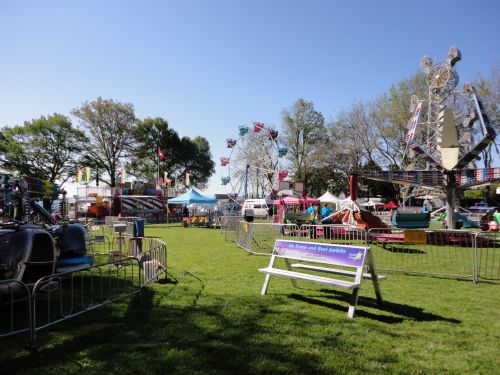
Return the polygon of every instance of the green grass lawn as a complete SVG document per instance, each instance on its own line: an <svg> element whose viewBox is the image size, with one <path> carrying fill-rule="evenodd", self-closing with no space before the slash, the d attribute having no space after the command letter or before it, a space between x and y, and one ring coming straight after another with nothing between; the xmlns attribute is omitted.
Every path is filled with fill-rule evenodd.
<svg viewBox="0 0 500 375"><path fill-rule="evenodd" d="M481 282L476 286L469 280L440 277L387 273L388 279L380 284L386 304L378 307L371 282L364 282L358 303L356 318L347 319L350 293L309 283L299 282L300 289L294 289L289 279L272 277L267 296L260 295L265 275L256 271L269 263L269 256L250 255L232 243L225 243L223 234L218 230L202 228L162 228L146 226L146 236L161 238L168 246L168 275L155 284L150 284L142 291L142 305L137 305L138 297L128 298L37 332L38 354L32 355L22 349L28 340L26 334L0 339L0 374L7 374L259 374L394 374L499 374L500 367L500 287L498 283Z"/></svg>

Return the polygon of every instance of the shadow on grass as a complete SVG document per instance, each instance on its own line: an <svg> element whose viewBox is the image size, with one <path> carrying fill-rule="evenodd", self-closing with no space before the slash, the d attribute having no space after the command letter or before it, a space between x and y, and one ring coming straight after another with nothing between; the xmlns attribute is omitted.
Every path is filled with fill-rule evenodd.
<svg viewBox="0 0 500 375"><path fill-rule="evenodd" d="M413 254L427 254L425 253L427 252L412 248L397 247L389 245L382 247L386 250L393 253Z"/></svg>
<svg viewBox="0 0 500 375"><path fill-rule="evenodd" d="M190 306L162 305L163 293L159 296L147 287L142 294L142 306L135 306L136 297L121 306L126 308L124 316L114 316L115 307L103 307L96 313L85 314L73 320L62 323L38 334L41 344L38 355L11 358L2 367L2 373L70 373L81 372L84 367L86 373L201 373L246 374L267 373L300 374L320 373L321 356L308 350L296 350L298 336L308 336L309 327L323 327L329 324L327 320L296 312L278 310L282 302L278 300L267 300L264 307L259 298L238 298L226 301L230 306L229 310L217 304ZM290 340L274 322L287 322L301 331ZM336 337L328 342L328 346L340 351L350 346L349 340L342 337ZM308 339L312 340L315 336L311 334ZM77 323L79 330L72 325Z"/></svg>
<svg viewBox="0 0 500 375"><path fill-rule="evenodd" d="M166 278L165 278L162 276L160 276L160 278L157 283L158 284L162 285L169 284L177 285L178 284L178 280L171 274L167 272L166 273Z"/></svg>
<svg viewBox="0 0 500 375"><path fill-rule="evenodd" d="M443 317L435 314L424 312L422 308L385 301L383 305L379 305L375 298L359 296L356 311L356 316L361 316L377 320L389 324L400 323L407 318L420 322L433 321L445 321L450 323L461 324L460 320ZM294 294L289 297L313 304L330 308L341 311L345 311L347 313L352 293L344 292L336 290L321 289L320 291L327 294L335 293L335 296L328 296L329 299L333 298L342 300L346 304L341 306L308 297L299 296ZM373 314L363 310L363 306L385 311L392 314L398 315L404 317L396 317L385 315L381 315ZM316 296L321 297L325 298L325 296Z"/></svg>

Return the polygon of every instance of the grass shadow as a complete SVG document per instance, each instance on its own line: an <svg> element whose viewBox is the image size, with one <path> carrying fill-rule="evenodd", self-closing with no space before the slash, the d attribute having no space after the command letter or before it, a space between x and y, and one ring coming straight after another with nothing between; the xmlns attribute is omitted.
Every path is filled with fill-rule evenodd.
<svg viewBox="0 0 500 375"><path fill-rule="evenodd" d="M379 305L375 298L360 296L358 300L356 315L369 317L388 323L400 323L404 318L394 319L385 315L375 315L362 310L358 310L360 306L365 306L385 311L389 313L402 316L419 322L440 321L445 321L451 323L458 324L463 323L459 320L445 317L431 313L425 312L423 308L402 304L385 301L383 305ZM349 303L351 297L351 293L334 290L321 289L320 291L327 294L334 293L348 303ZM337 298L332 296L330 298Z"/></svg>
<svg viewBox="0 0 500 375"><path fill-rule="evenodd" d="M426 254L426 252L421 250L410 248L395 247L390 245L383 248L388 251L393 253L412 254Z"/></svg>

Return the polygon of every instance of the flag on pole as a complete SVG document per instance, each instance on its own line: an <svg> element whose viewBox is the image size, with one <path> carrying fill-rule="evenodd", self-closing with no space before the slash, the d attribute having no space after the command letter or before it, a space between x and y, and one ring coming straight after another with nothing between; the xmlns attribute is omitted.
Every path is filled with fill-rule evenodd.
<svg viewBox="0 0 500 375"><path fill-rule="evenodd" d="M79 167L78 170L77 179L77 183L81 183L82 177L82 171Z"/></svg>
<svg viewBox="0 0 500 375"><path fill-rule="evenodd" d="M186 186L189 186L190 184L190 182L189 173L186 173Z"/></svg>
<svg viewBox="0 0 500 375"><path fill-rule="evenodd" d="M177 190L177 177L175 174L174 178L175 176L175 187Z"/></svg>
<svg viewBox="0 0 500 375"><path fill-rule="evenodd" d="M89 167L85 167L86 169L86 183L88 184L90 180L91 168Z"/></svg>
<svg viewBox="0 0 500 375"><path fill-rule="evenodd" d="M171 180L169 178L168 180L167 173L168 172L164 172L164 178L165 184L169 185L171 184Z"/></svg>
<svg viewBox="0 0 500 375"><path fill-rule="evenodd" d="M159 149L159 155L162 160L164 157L160 148Z"/></svg>
<svg viewBox="0 0 500 375"><path fill-rule="evenodd" d="M121 171L121 183L124 184L126 180L126 172L124 168L122 168Z"/></svg>

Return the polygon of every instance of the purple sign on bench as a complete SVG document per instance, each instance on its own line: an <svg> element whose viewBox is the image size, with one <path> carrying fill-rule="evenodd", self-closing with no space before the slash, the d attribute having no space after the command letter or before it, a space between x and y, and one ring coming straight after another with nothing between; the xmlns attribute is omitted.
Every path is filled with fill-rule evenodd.
<svg viewBox="0 0 500 375"><path fill-rule="evenodd" d="M285 240L276 240L275 246L273 250L273 255L300 260L317 262L354 267L359 267L363 265L366 248L353 246L331 244L302 242Z"/></svg>

